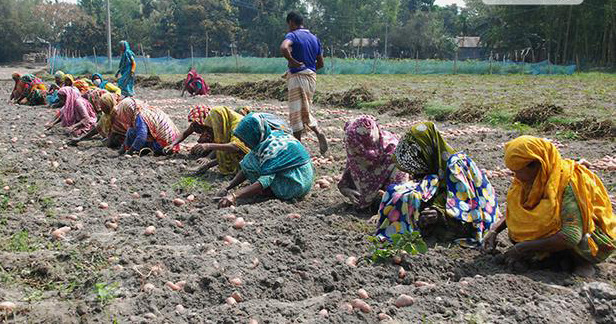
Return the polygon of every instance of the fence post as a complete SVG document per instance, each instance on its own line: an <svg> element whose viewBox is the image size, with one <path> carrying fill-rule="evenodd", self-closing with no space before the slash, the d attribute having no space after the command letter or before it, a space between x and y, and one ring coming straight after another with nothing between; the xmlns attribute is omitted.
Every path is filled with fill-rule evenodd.
<svg viewBox="0 0 616 324"><path fill-rule="evenodd" d="M140 43L139 45L144 62L145 70L146 74L149 74L149 72L147 64L147 58L145 56L142 44Z"/></svg>
<svg viewBox="0 0 616 324"><path fill-rule="evenodd" d="M418 51L416 51L415 60L415 71L414 71L417 76L418 72Z"/></svg>
<svg viewBox="0 0 616 324"><path fill-rule="evenodd" d="M193 45L191 45L191 70L194 66L194 60Z"/></svg>
<svg viewBox="0 0 616 324"><path fill-rule="evenodd" d="M458 50L456 50L455 53L453 68L453 73L454 75L457 74L457 68L458 54Z"/></svg>
<svg viewBox="0 0 616 324"><path fill-rule="evenodd" d="M489 73L491 76L492 72L492 65L493 53L491 50L489 58Z"/></svg>
<svg viewBox="0 0 616 324"><path fill-rule="evenodd" d="M97 55L95 47L93 47L94 61L95 65L95 69L98 73L98 71Z"/></svg>

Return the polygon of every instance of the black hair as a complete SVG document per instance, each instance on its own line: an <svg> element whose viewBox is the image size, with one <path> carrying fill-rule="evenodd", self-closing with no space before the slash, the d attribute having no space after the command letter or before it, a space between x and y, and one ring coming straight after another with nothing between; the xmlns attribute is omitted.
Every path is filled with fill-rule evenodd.
<svg viewBox="0 0 616 324"><path fill-rule="evenodd" d="M302 26L303 24L303 17L300 13L293 11L292 11L288 13L286 20L287 23L292 22L296 25L298 26Z"/></svg>

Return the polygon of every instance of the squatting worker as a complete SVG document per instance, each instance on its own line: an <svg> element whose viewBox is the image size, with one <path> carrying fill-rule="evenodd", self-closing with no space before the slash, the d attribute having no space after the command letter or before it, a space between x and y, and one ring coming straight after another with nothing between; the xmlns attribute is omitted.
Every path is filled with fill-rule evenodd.
<svg viewBox="0 0 616 324"><path fill-rule="evenodd" d="M289 29L281 46L282 55L287 59L289 69L285 75L289 94L289 105L290 125L294 136L301 141L301 136L306 126L313 131L318 138L320 151L323 155L328 149L327 139L319 129L316 119L311 112L312 100L316 90L316 71L324 66L321 45L317 37L308 30L303 27L303 18L298 12L290 12L286 19Z"/></svg>

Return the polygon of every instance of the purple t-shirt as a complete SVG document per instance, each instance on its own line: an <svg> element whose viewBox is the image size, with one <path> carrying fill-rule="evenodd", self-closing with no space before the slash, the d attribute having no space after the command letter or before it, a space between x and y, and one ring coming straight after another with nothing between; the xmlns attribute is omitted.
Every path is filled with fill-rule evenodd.
<svg viewBox="0 0 616 324"><path fill-rule="evenodd" d="M317 37L308 30L306 29L298 29L286 34L285 39L292 40L292 57L298 61L304 63L304 67L296 68L291 68L289 69L291 73L296 73L306 69L310 69L316 72L316 62L317 56L322 54L321 44Z"/></svg>

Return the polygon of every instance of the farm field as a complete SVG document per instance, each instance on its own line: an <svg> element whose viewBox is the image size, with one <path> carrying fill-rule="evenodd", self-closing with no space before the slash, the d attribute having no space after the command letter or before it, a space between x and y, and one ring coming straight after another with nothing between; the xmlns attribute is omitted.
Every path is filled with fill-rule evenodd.
<svg viewBox="0 0 616 324"><path fill-rule="evenodd" d="M613 323L616 319L616 258L598 265L596 277L588 279L572 276L566 266L552 260L538 264L508 264L502 254L511 244L503 233L496 256L430 240L428 253L404 257L401 264L368 262L373 212L357 211L347 203L334 184L329 188L314 188L304 200L293 203L265 199L241 201L236 208L219 210L211 195L231 179L213 170L198 178L189 173L197 160L186 153L197 137L188 138L180 154L168 157L118 158L116 152L102 147L97 140L66 146L67 135L59 128L44 133L43 124L52 118L52 109L11 105L2 100L0 112L0 214L0 301L12 301L18 306L14 316L0 315L0 323L250 323L376 323L382 321L394 323L547 323L586 322ZM616 171L609 166L616 155L615 129L616 107L616 75L583 74L570 76L408 75L319 75L316 114L330 142L330 151L324 158L317 154L316 138L308 135L305 142L317 164L317 179L341 176L346 157L343 141L344 121L364 113L376 115L384 128L402 134L414 122L434 119L452 147L469 153L481 168L485 168L498 193L502 211L510 180L503 163L503 143L525 133L553 138L565 158L588 159L616 202ZM181 130L188 125L186 116L191 104L250 106L253 111L267 111L286 117L286 103L263 97L250 99L237 83L279 79L279 75L212 74L204 76L216 92L237 91L237 96L217 94L205 97L181 98L177 90L154 85L136 88L138 98L166 111ZM348 309L361 288L369 294L370 312ZM398 309L393 302L401 293L414 297L413 305ZM13 82L1 81L0 97L8 98ZM62 240L54 239L51 231L67 226L71 228ZM248 224L242 229L234 229L233 217L243 217ZM182 75L163 75L160 83L176 83ZM242 300L234 306L225 302L232 294ZM327 105L336 102L350 102L355 108ZM188 201L182 207L172 204L175 197ZM148 225L156 228L154 235L143 234ZM358 258L356 265L348 264L349 257ZM335 96L359 88L361 92ZM399 276L401 266L407 275Z"/></svg>

